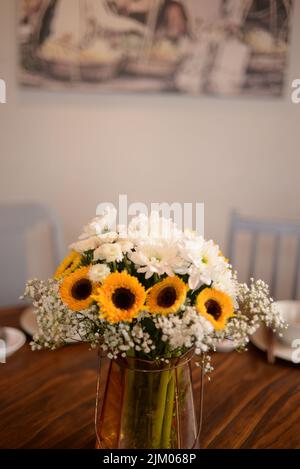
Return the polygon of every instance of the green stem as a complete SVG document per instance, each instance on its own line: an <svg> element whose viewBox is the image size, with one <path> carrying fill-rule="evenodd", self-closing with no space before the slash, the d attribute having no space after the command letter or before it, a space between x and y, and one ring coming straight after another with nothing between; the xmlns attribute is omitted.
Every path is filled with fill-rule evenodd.
<svg viewBox="0 0 300 469"><path fill-rule="evenodd" d="M168 384L166 402L164 418L162 432L161 444L161 448L171 448L171 431L173 415L174 406L175 388L175 382L174 369L170 373L170 379ZM179 416L176 417L179 418Z"/></svg>
<svg viewBox="0 0 300 469"><path fill-rule="evenodd" d="M135 418L135 408L133 404L135 400L135 393L136 389L135 384L135 371L131 369L125 369L124 397L123 406L123 415L120 419L123 421L124 429L125 429L124 433L126 441L130 441L133 437L133 433L134 427L131 425ZM132 349L127 352L127 357L134 357L136 352Z"/></svg>
<svg viewBox="0 0 300 469"><path fill-rule="evenodd" d="M126 369L125 372L124 401L123 404L123 416L120 418L123 423L123 433L126 443L127 448L128 441L132 441L134 428L132 424L135 418L135 408L133 404L135 400L135 374L134 370Z"/></svg>
<svg viewBox="0 0 300 469"><path fill-rule="evenodd" d="M160 280L160 278L158 274L156 273L154 273L153 276L155 283L158 283Z"/></svg>
<svg viewBox="0 0 300 469"><path fill-rule="evenodd" d="M153 423L152 439L153 443L152 447L155 449L159 449L161 440L162 428L165 410L166 402L166 397L169 379L170 377L170 373L168 370L161 373L158 391L156 400L157 406L155 412Z"/></svg>
<svg viewBox="0 0 300 469"><path fill-rule="evenodd" d="M149 393L148 395L149 397L147 405L147 441L151 442L152 438L152 425L153 407L154 403L153 396L153 374L152 372L145 374L148 375L148 389Z"/></svg>
<svg viewBox="0 0 300 469"><path fill-rule="evenodd" d="M127 258L126 257L125 255L124 257L124 264L126 269L129 274L131 273L131 267L129 263Z"/></svg>

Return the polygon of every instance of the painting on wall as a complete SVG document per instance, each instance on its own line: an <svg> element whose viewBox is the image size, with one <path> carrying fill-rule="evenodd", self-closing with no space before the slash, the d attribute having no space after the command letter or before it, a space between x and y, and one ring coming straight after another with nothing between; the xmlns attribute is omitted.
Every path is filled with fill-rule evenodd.
<svg viewBox="0 0 300 469"><path fill-rule="evenodd" d="M240 95L261 96L281 96L283 92L289 45L293 0L83 0L18 0L19 6L18 29L19 55L19 81L23 85L45 89L89 89L104 92L158 92L201 95L236 96Z"/></svg>

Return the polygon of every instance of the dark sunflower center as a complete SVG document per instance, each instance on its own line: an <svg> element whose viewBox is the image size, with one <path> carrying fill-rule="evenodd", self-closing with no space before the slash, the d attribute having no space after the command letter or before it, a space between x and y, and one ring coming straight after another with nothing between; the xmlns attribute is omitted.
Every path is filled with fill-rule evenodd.
<svg viewBox="0 0 300 469"><path fill-rule="evenodd" d="M175 302L177 298L176 291L176 289L172 286L167 286L160 291L157 297L157 302L158 306L166 308L171 307Z"/></svg>
<svg viewBox="0 0 300 469"><path fill-rule="evenodd" d="M135 295L129 289L125 288L117 288L113 294L112 296L112 300L115 306L120 309L126 310L130 309L133 305L135 301Z"/></svg>
<svg viewBox="0 0 300 469"><path fill-rule="evenodd" d="M83 278L74 283L73 287L72 285L71 293L74 299L79 300L84 300L88 298L91 295L92 291L92 286L91 282L87 279Z"/></svg>
<svg viewBox="0 0 300 469"><path fill-rule="evenodd" d="M216 321L221 315L222 311L220 306L218 302L212 299L209 299L205 304L206 309L208 314L210 314Z"/></svg>

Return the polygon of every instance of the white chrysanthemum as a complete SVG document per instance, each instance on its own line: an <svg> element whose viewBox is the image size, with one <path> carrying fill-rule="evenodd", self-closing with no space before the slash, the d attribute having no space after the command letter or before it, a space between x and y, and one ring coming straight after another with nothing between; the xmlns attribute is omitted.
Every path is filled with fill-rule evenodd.
<svg viewBox="0 0 300 469"><path fill-rule="evenodd" d="M182 232L178 229L176 225L171 219L167 219L159 216L159 212L153 211L148 218L145 214L139 214L138 216L133 218L129 224L128 228L128 232L127 237L133 241L145 240L147 239L151 240L172 239L178 239L182 236Z"/></svg>
<svg viewBox="0 0 300 469"><path fill-rule="evenodd" d="M106 243L112 243L117 240L118 236L118 234L114 231L108 231L103 233L99 235L98 234L98 239L99 239L101 244Z"/></svg>
<svg viewBox="0 0 300 469"><path fill-rule="evenodd" d="M94 260L102 260L108 263L113 262L118 262L122 261L123 257L123 254L120 245L117 243L105 243L107 244L103 244L94 251Z"/></svg>
<svg viewBox="0 0 300 469"><path fill-rule="evenodd" d="M182 256L191 262L188 272L189 276L189 287L194 290L199 288L203 284L209 285L213 282L215 278L219 278L222 272L229 270L229 266L224 257L220 255L219 247L212 241L206 241L201 237L196 237L193 239L187 239L183 242L182 251L181 249Z"/></svg>
<svg viewBox="0 0 300 469"><path fill-rule="evenodd" d="M96 249L100 244L101 242L97 236L92 236L92 237L80 240L76 242L71 244L69 247L70 249L75 251L81 254L87 251Z"/></svg>
<svg viewBox="0 0 300 469"><path fill-rule="evenodd" d="M118 242L117 242L120 247L122 252L125 254L133 250L134 246L134 245L130 240L126 239L119 239Z"/></svg>
<svg viewBox="0 0 300 469"><path fill-rule="evenodd" d="M137 267L137 271L140 273L145 273L145 278L148 279L155 273L160 276L164 274L171 276L178 272L184 268L184 262L182 258L180 258L177 244L166 240L154 241L153 240L148 242L141 242L137 244L135 251L129 254L129 258Z"/></svg>
<svg viewBox="0 0 300 469"><path fill-rule="evenodd" d="M98 282L102 283L105 279L110 273L110 271L109 267L105 264L94 264L89 270L89 277L92 282Z"/></svg>
<svg viewBox="0 0 300 469"><path fill-rule="evenodd" d="M94 218L88 225L84 227L84 232L80 235L79 239L84 239L89 238L93 236L98 236L110 231L115 226L117 213L116 209L109 206L104 209L102 214Z"/></svg>
<svg viewBox="0 0 300 469"><path fill-rule="evenodd" d="M181 253L182 256L187 259L190 263L194 263L198 262L202 259L203 255L205 241L203 237L198 235L194 232L189 230L185 230L184 234L180 243Z"/></svg>
<svg viewBox="0 0 300 469"><path fill-rule="evenodd" d="M227 267L222 270L216 270L212 280L213 280L213 288L222 291L232 297L235 303L235 299L237 292L237 283L235 279L233 278L231 269Z"/></svg>
<svg viewBox="0 0 300 469"><path fill-rule="evenodd" d="M182 239L186 241L191 240L201 240L202 243L204 240L204 238L197 233L198 232L189 228L185 228L182 234Z"/></svg>
<svg viewBox="0 0 300 469"><path fill-rule="evenodd" d="M127 234L128 239L132 240L133 242L140 239L146 239L148 236L148 218L147 216L143 214L139 214L139 215L133 218L128 225ZM124 231L124 226L123 228L123 233Z"/></svg>

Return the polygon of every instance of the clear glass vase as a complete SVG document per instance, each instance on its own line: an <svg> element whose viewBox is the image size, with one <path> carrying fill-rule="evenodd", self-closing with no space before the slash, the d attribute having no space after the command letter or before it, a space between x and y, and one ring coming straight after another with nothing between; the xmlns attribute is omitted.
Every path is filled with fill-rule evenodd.
<svg viewBox="0 0 300 469"><path fill-rule="evenodd" d="M191 366L193 350L178 358L170 359L168 363L158 365L156 361L149 361L132 358L111 360L100 354L99 363L95 421L97 442L95 447L105 449L157 449L161 448L186 449L198 448L202 417L203 387L203 370Z"/></svg>

